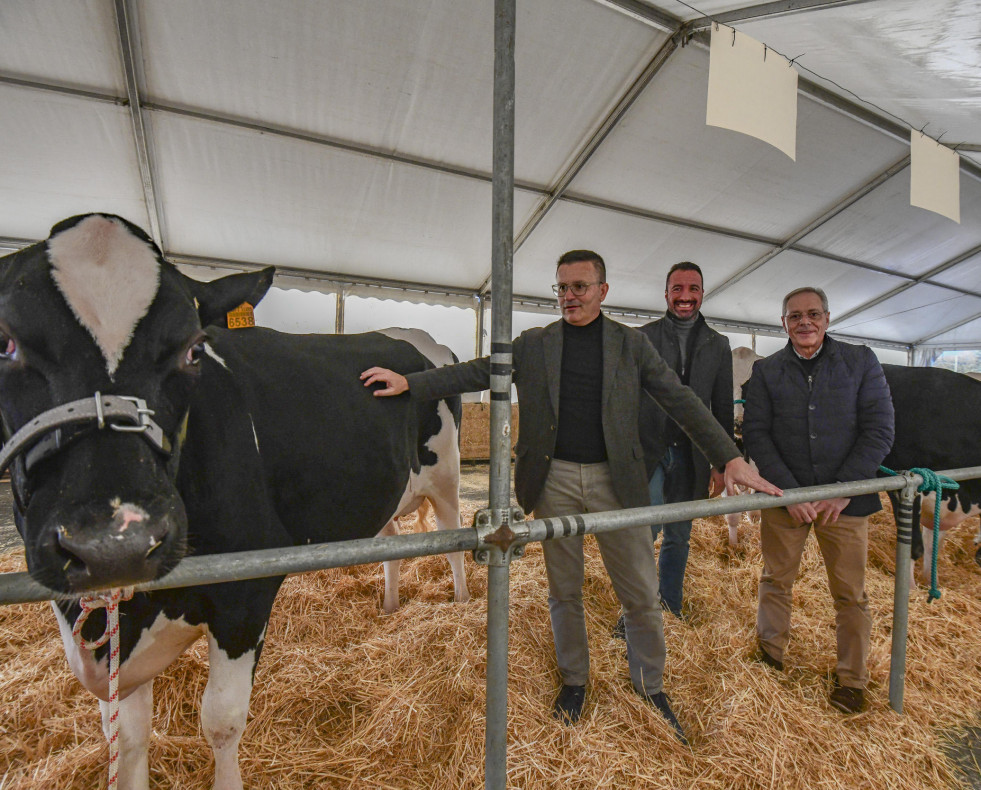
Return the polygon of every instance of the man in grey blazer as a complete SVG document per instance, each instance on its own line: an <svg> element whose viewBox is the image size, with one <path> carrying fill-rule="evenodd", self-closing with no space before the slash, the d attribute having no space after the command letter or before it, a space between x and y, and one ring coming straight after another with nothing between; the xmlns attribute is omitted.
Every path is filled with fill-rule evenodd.
<svg viewBox="0 0 981 790"><path fill-rule="evenodd" d="M665 296L667 311L664 318L640 327L662 358L711 411L715 419L731 438L733 434L733 370L730 346L727 338L708 326L700 311L703 294L703 273L695 263L684 261L671 266L666 279ZM692 443L683 430L649 397L645 397L641 413L641 438L649 468L654 467L650 482L651 504L673 503L700 499L723 492L722 475ZM659 555L659 588L662 605L678 618L682 617L683 585L687 563L692 522L688 520L663 524L663 537ZM659 527L654 526L655 538Z"/></svg>
<svg viewBox="0 0 981 790"><path fill-rule="evenodd" d="M638 430L639 407L645 391L684 428L715 466L725 467L727 486L736 483L779 496L780 490L756 474L699 399L680 382L641 333L602 316L601 305L609 290L603 258L590 250L574 250L561 256L556 266L556 292L563 320L522 333L513 344L513 378L520 403L520 428L516 449L515 484L517 500L525 512L540 518L649 506L648 481ZM633 687L669 721L683 742L685 737L662 689L665 650L651 529L644 526L596 535L603 560L625 614L628 664ZM583 535L544 541L543 551L549 586L549 606L558 667L563 684L554 706L555 718L570 724L580 719L590 664L582 596L584 576ZM366 386L383 383L374 396L395 396L410 390L413 397L428 399L489 388L490 362L487 357L405 376L383 368L371 368L360 375Z"/></svg>

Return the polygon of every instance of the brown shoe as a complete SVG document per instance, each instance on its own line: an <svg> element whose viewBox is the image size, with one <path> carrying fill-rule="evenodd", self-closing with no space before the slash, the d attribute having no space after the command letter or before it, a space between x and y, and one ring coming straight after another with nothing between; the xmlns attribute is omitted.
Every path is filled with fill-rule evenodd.
<svg viewBox="0 0 981 790"><path fill-rule="evenodd" d="M756 661L765 665L778 672L783 672L784 668L782 661L771 656L762 645L759 645L757 654L754 658Z"/></svg>
<svg viewBox="0 0 981 790"><path fill-rule="evenodd" d="M853 714L861 712L865 707L865 703L864 690L861 688L842 686L836 677L833 682L832 688L829 699L830 703L833 707L846 714Z"/></svg>

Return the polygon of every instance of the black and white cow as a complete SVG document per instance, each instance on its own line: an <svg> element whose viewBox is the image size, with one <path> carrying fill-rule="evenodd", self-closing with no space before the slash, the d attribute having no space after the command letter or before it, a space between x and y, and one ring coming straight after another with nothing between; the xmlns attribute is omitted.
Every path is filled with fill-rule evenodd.
<svg viewBox="0 0 981 790"><path fill-rule="evenodd" d="M383 536L399 535L398 518L414 512L418 527L424 525L430 508L434 514L438 529L456 529L460 527L459 499L459 480L460 460L459 431L444 433L430 440L429 450L435 452L440 461L427 470L427 476L424 482L415 486L415 494L386 525L379 534ZM451 349L434 341L432 337L422 330L411 328L389 328L378 331L394 339L409 342L436 367L453 364L459 361ZM399 608L399 559L384 562L385 586L383 608L386 613L393 613ZM468 602L469 596L462 553L447 554L453 576L456 602ZM430 500L425 494L435 490L440 495ZM458 413L455 418L458 429L461 417Z"/></svg>
<svg viewBox="0 0 981 790"><path fill-rule="evenodd" d="M162 577L184 556L373 537L394 517L417 507L424 497L455 510L458 478L446 473L444 452L455 466L460 412L459 399L421 403L405 396L383 404L361 385L359 373L372 364L407 372L428 368L433 364L409 342L377 333L347 336L288 335L265 329L227 330L212 326L242 302L256 303L271 285L273 270L233 275L205 283L189 279L167 262L142 230L116 216L93 214L59 222L47 240L0 259L0 410L5 438L44 420L121 403L120 396L143 399L152 413L143 432L127 432L110 416L53 429L12 460L15 517L32 577L61 596L55 607L69 664L83 685L103 701L108 696L107 647L81 652L71 636L81 590L129 585ZM202 700L202 729L215 754L215 788L242 788L237 753L270 611L282 577L138 594L121 605L120 788L147 788L153 679L202 635L209 640L210 675ZM106 616L97 612L87 620L81 636L89 640L102 633Z"/></svg>
<svg viewBox="0 0 981 790"><path fill-rule="evenodd" d="M936 471L981 465L981 382L962 374L938 368L909 367L882 365L893 397L896 416L895 444L882 465L894 470L923 467ZM945 490L942 495L940 532L941 542L948 531L970 517L981 513L981 479L961 481L957 490ZM929 580L932 558L935 493L917 495L913 512L919 513L922 530L913 530L913 560L923 557L922 579ZM894 510L898 499L898 493L890 492Z"/></svg>

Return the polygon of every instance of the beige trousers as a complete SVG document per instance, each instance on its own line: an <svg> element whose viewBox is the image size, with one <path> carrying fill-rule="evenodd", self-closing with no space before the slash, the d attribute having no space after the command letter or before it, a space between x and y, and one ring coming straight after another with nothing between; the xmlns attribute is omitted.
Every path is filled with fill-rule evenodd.
<svg viewBox="0 0 981 790"><path fill-rule="evenodd" d="M839 682L844 686L864 688L868 681L867 664L871 631L871 618L868 612L868 597L865 590L865 574L868 540L868 518L841 515L836 523L813 527L827 571L829 587L836 611L837 671ZM811 524L795 525L785 507L762 510L761 539L764 568L759 587L757 631L761 646L774 658L782 660L790 636L792 591Z"/></svg>
<svg viewBox="0 0 981 790"><path fill-rule="evenodd" d="M558 667L563 683L570 685L586 685L589 671L588 642L582 595L584 579L583 537L574 518L560 519L556 517L620 509L621 505L614 491L608 463L581 464L553 459L543 492L535 508L535 518L554 519L554 532L571 536L542 542L549 587L549 608ZM595 535L603 561L624 612L628 665L633 686L640 694L654 694L661 691L665 657L665 646L658 592L657 569L650 527L646 525Z"/></svg>

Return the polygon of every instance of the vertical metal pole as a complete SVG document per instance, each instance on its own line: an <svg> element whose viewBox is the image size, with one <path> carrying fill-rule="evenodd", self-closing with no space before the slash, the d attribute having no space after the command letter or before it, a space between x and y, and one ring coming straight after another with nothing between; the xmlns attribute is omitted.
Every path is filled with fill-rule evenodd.
<svg viewBox="0 0 981 790"><path fill-rule="evenodd" d="M345 293L346 289L342 286L338 290L336 294L335 317L335 334L344 334L344 323Z"/></svg>
<svg viewBox="0 0 981 790"><path fill-rule="evenodd" d="M492 224L492 295L490 450L489 490L492 527L510 523L511 409L510 399L512 362L511 323L513 239L515 36L515 0L494 0L494 62ZM507 768L507 685L510 553L494 547L488 568L487 685L485 748L485 790L505 790Z"/></svg>
<svg viewBox="0 0 981 790"><path fill-rule="evenodd" d="M909 482L900 495L900 503L896 515L897 533L893 620L889 691L889 706L898 713L902 713L903 704L908 626L908 608L910 584L910 567L913 520L913 504L917 488L915 483Z"/></svg>
<svg viewBox="0 0 981 790"><path fill-rule="evenodd" d="M475 350L475 357L480 357L484 356L484 348L483 339L485 320L485 298L483 294L476 295L476 327Z"/></svg>

